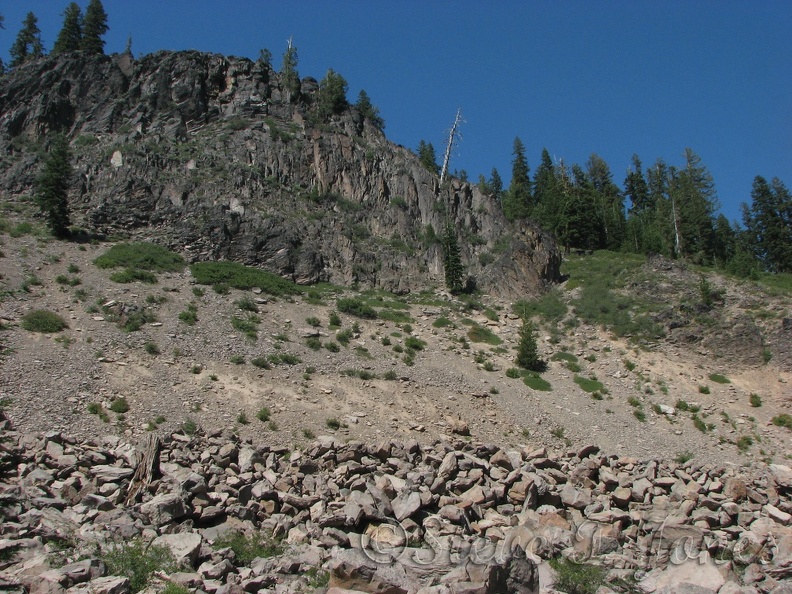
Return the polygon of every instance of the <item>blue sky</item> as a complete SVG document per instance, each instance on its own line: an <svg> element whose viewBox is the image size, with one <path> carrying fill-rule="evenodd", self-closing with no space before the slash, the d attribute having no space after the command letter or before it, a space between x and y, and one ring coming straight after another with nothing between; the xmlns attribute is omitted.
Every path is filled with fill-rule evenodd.
<svg viewBox="0 0 792 594"><path fill-rule="evenodd" d="M497 1L310 1L272 2L260 0L103 0L111 28L106 37L106 53L122 52L131 34L135 56L163 49L192 49L255 58L261 48L270 48L276 68L290 35L298 50L300 75L321 79L329 67L346 77L352 102L364 87L386 121L386 135L395 142L415 149L421 139L434 144L439 154L457 108L463 111L462 139L454 154L451 169L466 170L472 180L496 167L507 182L510 176L512 143L516 135L524 142L532 171L544 146L556 160L584 164L591 152L605 158L620 186L634 152L649 167L658 157L679 166L686 146L697 152L714 177L723 212L731 219L739 218L739 202L748 201L753 176L778 177L792 187L792 52L789 47L792 28L792 3L787 0L739 1ZM0 56L8 63L8 50L28 10L38 15L45 47L50 50L60 27L67 0L0 0L6 28L0 32Z"/></svg>

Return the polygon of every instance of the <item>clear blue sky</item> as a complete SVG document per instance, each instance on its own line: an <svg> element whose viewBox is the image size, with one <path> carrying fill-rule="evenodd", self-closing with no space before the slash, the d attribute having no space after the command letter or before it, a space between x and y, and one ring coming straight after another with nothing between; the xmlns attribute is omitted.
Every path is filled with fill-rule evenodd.
<svg viewBox="0 0 792 594"><path fill-rule="evenodd" d="M464 114L463 136L452 161L452 169L465 169L473 181L496 166L506 182L510 177L512 143L516 135L522 139L533 172L543 147L566 162L584 164L592 151L607 160L619 186L635 152L648 167L659 157L681 166L684 147L692 147L713 174L724 213L731 219L739 218L738 203L748 200L753 176L778 177L792 187L792 4L789 0L621 1L406 1L122 0L103 0L111 28L106 37L106 53L122 52L131 34L135 56L163 49L192 49L255 58L262 47L270 49L276 69L290 35L298 50L300 75L321 79L330 67L348 79L350 101L364 87L386 121L386 134L393 141L414 149L422 138L434 144L440 158L444 137L459 106ZM5 59L27 10L38 15L45 47L51 50L67 0L0 0L6 28L0 32L0 55Z"/></svg>

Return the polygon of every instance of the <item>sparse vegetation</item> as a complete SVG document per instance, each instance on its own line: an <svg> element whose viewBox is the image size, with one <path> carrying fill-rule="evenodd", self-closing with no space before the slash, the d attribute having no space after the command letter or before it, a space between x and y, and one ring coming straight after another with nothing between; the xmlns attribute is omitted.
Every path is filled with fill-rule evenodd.
<svg viewBox="0 0 792 594"><path fill-rule="evenodd" d="M472 342L479 343L484 343L495 346L500 345L503 341L488 328L477 325L473 325L469 330L467 334L468 339Z"/></svg>
<svg viewBox="0 0 792 594"><path fill-rule="evenodd" d="M271 417L271 413L269 408L265 407L260 408L256 415L257 419L262 422L268 422Z"/></svg>
<svg viewBox="0 0 792 594"><path fill-rule="evenodd" d="M122 414L128 412L130 408L128 401L123 397L119 397L111 402L109 407L111 411L115 413Z"/></svg>
<svg viewBox="0 0 792 594"><path fill-rule="evenodd" d="M271 295L280 296L295 295L299 290L295 284L269 272L230 261L221 261L219 262L201 262L193 264L190 268L193 277L198 284L215 286L222 285L241 290L248 290L256 287Z"/></svg>
<svg viewBox="0 0 792 594"><path fill-rule="evenodd" d="M146 544L139 540L134 540L130 542L124 542L105 554L103 559L107 566L109 575L118 575L128 577L130 581L129 586L130 592L135 593L145 589L152 575L157 571L173 572L177 569L177 565L170 551L167 547Z"/></svg>
<svg viewBox="0 0 792 594"><path fill-rule="evenodd" d="M555 589L571 594L594 594L601 586L605 584L606 570L598 566L583 564L579 564L564 558L556 558L550 560L550 566L556 571L556 580L554 584Z"/></svg>
<svg viewBox="0 0 792 594"><path fill-rule="evenodd" d="M792 415L787 413L783 413L773 417L771 420L771 423L776 426L781 427L792 430Z"/></svg>
<svg viewBox="0 0 792 594"><path fill-rule="evenodd" d="M62 317L54 312L47 310L40 309L31 311L23 316L21 322L24 329L32 332L45 333L55 333L63 330L69 326Z"/></svg>
<svg viewBox="0 0 792 594"><path fill-rule="evenodd" d="M374 308L367 304L362 300L358 298L343 298L337 300L336 304L338 311L364 319L375 319L378 317L377 312Z"/></svg>
<svg viewBox="0 0 792 594"><path fill-rule="evenodd" d="M726 384L731 383L729 379L726 377L720 374L711 374L707 377L709 377L710 381L715 382L713 383Z"/></svg>
<svg viewBox="0 0 792 594"><path fill-rule="evenodd" d="M710 394L710 390L709 386L705 385L699 385L698 388L698 392L702 394Z"/></svg>
<svg viewBox="0 0 792 594"><path fill-rule="evenodd" d="M756 393L752 393L749 398L751 407L757 408L762 406L762 401L761 397L757 394Z"/></svg>
<svg viewBox="0 0 792 594"><path fill-rule="evenodd" d="M248 565L253 562L256 558L267 558L279 555L284 552L284 547L279 540L270 535L263 532L256 532L249 534L236 531L222 536L215 541L214 548L218 550L225 548L229 548L234 551L235 557L235 562L240 565Z"/></svg>
<svg viewBox="0 0 792 594"><path fill-rule="evenodd" d="M594 379L585 378L580 376L574 376L574 382L579 385L582 390L588 393L592 393L596 391L600 391L600 392L604 389L604 385L600 382Z"/></svg>

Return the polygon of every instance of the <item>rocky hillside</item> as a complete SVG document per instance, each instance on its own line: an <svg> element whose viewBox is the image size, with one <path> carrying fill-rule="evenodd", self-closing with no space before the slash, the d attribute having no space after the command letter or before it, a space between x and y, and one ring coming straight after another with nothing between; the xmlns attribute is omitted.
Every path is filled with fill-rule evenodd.
<svg viewBox="0 0 792 594"><path fill-rule="evenodd" d="M448 221L455 227L467 271L481 288L504 297L532 295L559 278L559 254L551 238L530 225L513 226L504 219L498 205L472 185L455 180L441 186L409 150L393 144L352 106L329 121L319 121L314 106L318 85L315 79L303 78L299 94L285 92L278 74L259 61L193 52L160 52L135 60L128 55L86 57L77 53L30 62L0 79L0 183L4 201L24 202L29 197L51 131L65 131L71 141L76 176L69 196L75 222L89 232L111 236L144 235L186 254L192 260L230 259L260 266L303 284L326 281L347 286L357 284L401 292L443 283L442 254L437 236Z"/></svg>
<svg viewBox="0 0 792 594"><path fill-rule="evenodd" d="M719 468L603 455L592 445L558 457L542 449L504 450L496 446L452 441L423 446L414 441L342 442L330 436L321 437L302 451L257 446L217 430L208 435L175 433L162 440L152 434L136 447L113 437L80 442L54 431L40 438L16 432L0 413L0 495L3 530L0 540L0 586L5 592L48 594L123 594L140 591L240 593L257 592L352 594L532 594L555 592L722 594L788 592L792 567L792 468L773 464L758 478Z"/></svg>

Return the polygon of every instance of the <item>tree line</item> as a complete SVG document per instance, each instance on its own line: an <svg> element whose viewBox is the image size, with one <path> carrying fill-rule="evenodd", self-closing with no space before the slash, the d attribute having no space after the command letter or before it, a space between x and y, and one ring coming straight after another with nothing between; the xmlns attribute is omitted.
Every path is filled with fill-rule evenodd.
<svg viewBox="0 0 792 594"><path fill-rule="evenodd" d="M51 55L57 55L72 51L83 51L90 54L103 54L105 42L102 38L108 30L107 15L100 0L90 0L84 15L76 2L69 3L63 14L63 25L54 44ZM29 61L46 55L37 16L32 12L28 12L20 30L9 52L11 58L10 67L15 68ZM0 59L0 73L6 69ZM2 27L2 16L0 16L0 27Z"/></svg>
<svg viewBox="0 0 792 594"><path fill-rule="evenodd" d="M593 153L584 166L553 161L547 149L543 149L537 169L531 177L524 145L518 137L513 143L512 179L506 189L496 168L489 177L479 176L479 188L499 201L508 220L531 219L553 234L566 249L587 250L605 249L645 254L656 253L675 258L682 258L700 264L720 267L740 276L755 276L759 271L792 272L792 194L780 179L755 178L748 203L742 203L742 222L731 222L721 213L713 177L693 150L685 149L682 166L671 165L660 159L646 169L638 156L634 155L621 189L614 181L612 172L604 159Z"/></svg>

